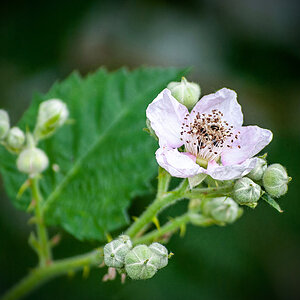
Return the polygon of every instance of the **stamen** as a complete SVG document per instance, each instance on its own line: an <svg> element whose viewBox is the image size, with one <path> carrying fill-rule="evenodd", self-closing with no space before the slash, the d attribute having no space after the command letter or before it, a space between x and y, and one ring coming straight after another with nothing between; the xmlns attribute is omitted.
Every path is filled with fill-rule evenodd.
<svg viewBox="0 0 300 300"><path fill-rule="evenodd" d="M234 134L233 131L233 126L223 119L223 115L219 110L213 109L210 114L201 113L197 113L193 120L189 119L190 114L187 114L182 125L182 129L181 134L183 142L184 141L186 150L192 154L198 159L205 160L205 161L218 160L223 151L225 146L232 149L232 144L237 140L240 133ZM242 148L239 144L237 148Z"/></svg>

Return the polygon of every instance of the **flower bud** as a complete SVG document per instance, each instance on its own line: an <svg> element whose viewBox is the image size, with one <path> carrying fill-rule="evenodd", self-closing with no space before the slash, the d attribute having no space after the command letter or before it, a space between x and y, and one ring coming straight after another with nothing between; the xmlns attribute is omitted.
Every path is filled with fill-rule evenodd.
<svg viewBox="0 0 300 300"><path fill-rule="evenodd" d="M129 236L127 235L120 235L118 238L118 240L125 244L129 249L132 249L132 243Z"/></svg>
<svg viewBox="0 0 300 300"><path fill-rule="evenodd" d="M17 166L18 170L31 176L34 176L40 173L41 173L47 168L49 163L48 158L44 151L40 149L34 147L31 147L24 149L20 154L17 160Z"/></svg>
<svg viewBox="0 0 300 300"><path fill-rule="evenodd" d="M194 226L199 226L204 227L209 226L213 224L214 224L214 220L212 220L210 216L205 216L201 214L191 211L189 213L189 217L191 224L196 225Z"/></svg>
<svg viewBox="0 0 300 300"><path fill-rule="evenodd" d="M288 175L285 168L282 165L278 164L273 164L268 167L264 173L263 178L263 185L266 191L273 197L277 198L283 195L287 192L288 188L287 184L292 179Z"/></svg>
<svg viewBox="0 0 300 300"><path fill-rule="evenodd" d="M234 222L237 218L241 216L242 212L242 210L235 201L228 197L219 197L206 201L203 206L203 214L211 217L215 220L222 223L230 223Z"/></svg>
<svg viewBox="0 0 300 300"><path fill-rule="evenodd" d="M117 268L121 268L124 266L124 262L126 254L130 251L130 249L127 244L122 241L118 239L114 240L104 246L104 261L107 266Z"/></svg>
<svg viewBox="0 0 300 300"><path fill-rule="evenodd" d="M69 112L65 103L58 99L52 99L41 103L39 107L37 122L34 134L37 139L43 139L48 137L52 135L55 131L57 129L63 125L68 118Z"/></svg>
<svg viewBox="0 0 300 300"><path fill-rule="evenodd" d="M125 258L125 268L128 275L131 279L137 280L148 279L154 276L158 269L156 266L160 264L160 260L158 256L152 252L150 248L145 245L138 245L128 252Z"/></svg>
<svg viewBox="0 0 300 300"><path fill-rule="evenodd" d="M191 110L198 101L201 93L200 87L197 83L188 82L185 77L182 77L182 78L181 82L170 82L167 87L171 92L172 96L179 102L184 105L190 110Z"/></svg>
<svg viewBox="0 0 300 300"><path fill-rule="evenodd" d="M266 160L262 158L258 158L257 164L256 164L255 168L251 170L251 172L247 174L248 175L246 176L255 181L257 181L261 180L265 170L267 169L267 164Z"/></svg>
<svg viewBox="0 0 300 300"><path fill-rule="evenodd" d="M233 193L233 197L236 202L242 205L247 205L253 208L257 205L257 201L258 201L261 195L261 187L257 184L253 182L250 178L245 177L237 180L234 186Z"/></svg>
<svg viewBox="0 0 300 300"><path fill-rule="evenodd" d="M22 130L17 127L14 127L10 129L6 138L6 142L9 149L13 151L17 151L21 149L24 144L25 140L25 135Z"/></svg>
<svg viewBox="0 0 300 300"><path fill-rule="evenodd" d="M149 248L153 253L157 255L159 259L159 263L157 266L158 269L160 269L166 266L167 266L168 262L168 251L166 247L159 243L155 242L150 245Z"/></svg>
<svg viewBox="0 0 300 300"><path fill-rule="evenodd" d="M8 113L4 110L0 109L0 140L6 137L7 134L9 130L10 125Z"/></svg>

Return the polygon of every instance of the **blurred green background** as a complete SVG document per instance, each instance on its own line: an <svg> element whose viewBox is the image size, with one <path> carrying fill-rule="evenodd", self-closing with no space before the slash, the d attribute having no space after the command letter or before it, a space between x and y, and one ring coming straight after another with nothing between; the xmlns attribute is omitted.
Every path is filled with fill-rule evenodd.
<svg viewBox="0 0 300 300"><path fill-rule="evenodd" d="M74 68L85 74L105 65L110 71L125 65L131 68L143 65L194 67L189 78L200 83L204 95L225 86L236 90L243 108L246 124L257 124L273 131L275 140L267 147L269 163L279 162L286 166L293 179L288 194L279 201L285 213L280 214L263 202L254 210L245 209L245 214L237 223L223 228L215 227L204 229L189 226L186 236L182 239L175 235L168 246L175 254L168 267L157 274L153 279L142 282L128 281L124 286L118 282L101 283L105 269L93 269L89 278L84 280L77 274L71 278L61 277L52 281L30 295L28 299L203 299L299 299L300 291L300 202L299 198L300 136L299 116L300 112L300 53L299 48L300 8L298 0L256 0L154 1L138 1L54 0L50 1L11 1L1 3L0 18L0 107L8 110L14 124L28 106L34 91L46 92L55 80L65 78ZM0 295L36 264L36 256L26 244L31 227L27 226L28 216L14 209L1 187L0 214ZM57 258L83 252L95 246L80 243L64 232L62 242L54 251ZM150 202L151 196L134 200L130 213L136 215ZM186 203L181 203L164 214L177 214Z"/></svg>

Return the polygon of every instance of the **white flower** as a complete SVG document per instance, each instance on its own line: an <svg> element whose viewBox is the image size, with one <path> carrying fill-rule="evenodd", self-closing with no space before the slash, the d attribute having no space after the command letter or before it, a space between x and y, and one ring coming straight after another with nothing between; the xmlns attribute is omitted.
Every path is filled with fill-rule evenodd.
<svg viewBox="0 0 300 300"><path fill-rule="evenodd" d="M168 89L164 89L153 101L148 107L146 113L153 129L159 139L160 148L156 151L156 157L158 164L169 172L172 176L183 178L192 177L201 173L207 174L218 180L229 180L238 178L248 174L256 165L258 159L252 157L258 153L272 140L272 132L255 126L242 126L243 122L243 115L240 106L237 101L237 96L235 92L226 88L224 88L215 93L205 96L201 98L190 113L185 106L181 104L173 97ZM184 145L184 149L179 149Z"/></svg>

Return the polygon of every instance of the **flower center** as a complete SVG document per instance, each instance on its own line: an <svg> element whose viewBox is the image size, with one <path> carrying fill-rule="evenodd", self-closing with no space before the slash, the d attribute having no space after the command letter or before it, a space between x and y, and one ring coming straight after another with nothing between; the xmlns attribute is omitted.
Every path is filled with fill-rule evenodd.
<svg viewBox="0 0 300 300"><path fill-rule="evenodd" d="M207 166L207 162L213 160L217 161L225 148L226 147L232 148L233 141L238 139L239 132L234 135L233 130L233 126L230 126L227 122L223 120L223 113L215 109L209 114L201 114L198 112L193 120L189 119L189 114L186 115L182 124L181 139L184 143L186 151L196 156L198 164L205 167Z"/></svg>

